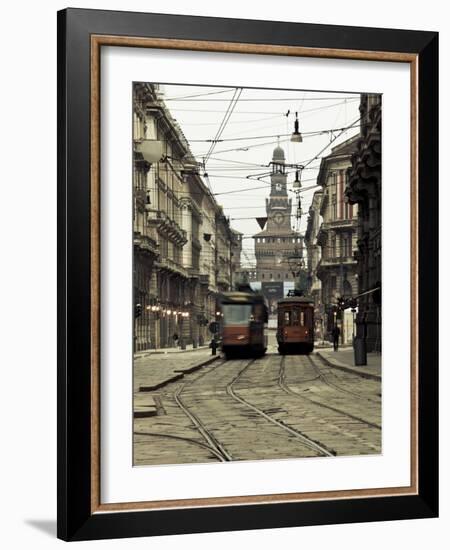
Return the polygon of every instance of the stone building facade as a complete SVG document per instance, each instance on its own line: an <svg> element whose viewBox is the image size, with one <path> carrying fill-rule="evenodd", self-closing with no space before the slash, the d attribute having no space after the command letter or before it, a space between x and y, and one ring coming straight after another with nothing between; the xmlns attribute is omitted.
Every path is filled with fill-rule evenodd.
<svg viewBox="0 0 450 550"><path fill-rule="evenodd" d="M320 259L316 267L316 273L321 282L321 298L324 310L324 333L328 335L337 323L341 331L341 340L344 344L352 342L354 329L353 324L353 315L350 310L338 311L338 305L339 299L349 300L355 296L358 290L357 275L357 264L354 254L357 248L358 207L347 202L345 193L348 169L351 165L351 158L356 149L359 136L355 136L333 148L328 156L322 159L317 182L322 188L319 212L322 220L317 236L317 242L320 246Z"/></svg>
<svg viewBox="0 0 450 550"><path fill-rule="evenodd" d="M350 204L358 205L358 228L357 247L358 295L357 335L366 339L367 351L381 351L381 325L382 315L381 292L381 236L381 199L382 195L381 184L381 96L376 94L362 94L360 105L361 120L360 137L349 169L346 193Z"/></svg>
<svg viewBox="0 0 450 550"><path fill-rule="evenodd" d="M307 265L307 282L308 280L307 293L314 299L315 315L315 336L317 340L323 339L324 311L324 307L322 301L322 292L321 281L317 275L317 268L319 264L321 256L321 248L318 240L318 236L321 226L320 206L321 207L323 192L320 190L314 193L308 213L307 224L304 239L304 243L306 251Z"/></svg>
<svg viewBox="0 0 450 550"><path fill-rule="evenodd" d="M133 135L134 141L133 184L134 209L133 213L134 263L135 351L168 347L176 345L198 347L208 339L207 326L215 317L217 294L219 290L217 263L220 257L221 266L226 273L231 274L231 251L232 235L228 221L205 184L199 172L199 166L192 154L183 132L168 110L157 85L136 82L133 91ZM231 288L231 277L223 279L221 290ZM218 216L224 218L218 225Z"/></svg>

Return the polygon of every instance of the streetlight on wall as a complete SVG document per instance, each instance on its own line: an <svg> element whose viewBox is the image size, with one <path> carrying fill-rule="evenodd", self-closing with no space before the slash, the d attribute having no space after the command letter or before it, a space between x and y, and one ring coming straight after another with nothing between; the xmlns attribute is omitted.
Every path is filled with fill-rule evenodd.
<svg viewBox="0 0 450 550"><path fill-rule="evenodd" d="M143 157L148 163L153 164L160 161L163 156L164 146L163 141L144 139L136 142L136 151L142 154Z"/></svg>
<svg viewBox="0 0 450 550"><path fill-rule="evenodd" d="M142 158L150 166L162 160L163 155L164 147L163 141L147 139L143 139L135 142L135 150ZM146 210L149 211L151 210L151 204L150 193L148 189L146 189Z"/></svg>

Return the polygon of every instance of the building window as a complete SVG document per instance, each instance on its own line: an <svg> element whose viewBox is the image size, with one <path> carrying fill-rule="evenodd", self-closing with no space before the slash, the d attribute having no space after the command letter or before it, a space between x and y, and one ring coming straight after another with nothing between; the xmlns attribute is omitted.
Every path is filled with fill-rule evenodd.
<svg viewBox="0 0 450 550"><path fill-rule="evenodd" d="M333 194L332 197L331 204L332 216L332 220L336 220L337 218L337 204L336 195Z"/></svg>
<svg viewBox="0 0 450 550"><path fill-rule="evenodd" d="M350 243L351 241L348 234L346 234L342 236L342 254L345 258L351 256Z"/></svg>

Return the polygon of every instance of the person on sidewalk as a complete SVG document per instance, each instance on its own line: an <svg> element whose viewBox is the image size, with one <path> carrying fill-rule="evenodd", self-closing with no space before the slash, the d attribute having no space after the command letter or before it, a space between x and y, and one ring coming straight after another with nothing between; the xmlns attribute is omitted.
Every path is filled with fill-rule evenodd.
<svg viewBox="0 0 450 550"><path fill-rule="evenodd" d="M334 351L338 351L339 346L340 328L336 325L335 325L332 331L332 334Z"/></svg>
<svg viewBox="0 0 450 550"><path fill-rule="evenodd" d="M172 338L173 338L174 343L174 347L178 347L178 338L179 338L177 333L174 333Z"/></svg>

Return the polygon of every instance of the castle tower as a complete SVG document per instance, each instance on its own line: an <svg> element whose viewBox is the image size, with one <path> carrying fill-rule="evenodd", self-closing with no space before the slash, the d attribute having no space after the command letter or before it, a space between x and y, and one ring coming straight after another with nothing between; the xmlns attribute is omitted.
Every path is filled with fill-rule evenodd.
<svg viewBox="0 0 450 550"><path fill-rule="evenodd" d="M292 229L292 199L288 197L287 183L286 162L284 150L279 146L273 150L270 194L266 201L267 223L263 231L253 236L255 245L256 267L257 280L263 283L294 281L294 276L290 270L287 258L302 250L302 241L299 233Z"/></svg>

